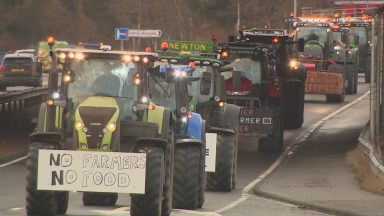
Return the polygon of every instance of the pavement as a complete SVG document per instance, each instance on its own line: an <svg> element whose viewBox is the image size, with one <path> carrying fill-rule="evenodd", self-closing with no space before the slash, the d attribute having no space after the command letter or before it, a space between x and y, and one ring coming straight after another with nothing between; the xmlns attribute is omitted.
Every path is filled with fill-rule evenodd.
<svg viewBox="0 0 384 216"><path fill-rule="evenodd" d="M345 158L347 152L355 148L358 143L358 138L361 132L369 118L369 97L366 98L333 118L327 121L311 135L301 145L277 170L254 189L255 194L266 197L305 206L321 211L332 214L341 215L384 215L384 196L378 195L362 190L351 169L347 164Z"/></svg>

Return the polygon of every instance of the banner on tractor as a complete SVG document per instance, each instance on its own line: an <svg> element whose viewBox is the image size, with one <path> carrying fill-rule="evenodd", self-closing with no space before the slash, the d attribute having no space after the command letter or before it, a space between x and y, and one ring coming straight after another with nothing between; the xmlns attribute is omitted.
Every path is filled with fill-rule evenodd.
<svg viewBox="0 0 384 216"><path fill-rule="evenodd" d="M213 43L203 42L195 42L185 41L181 41L167 40L169 41L164 41L168 43L168 49L171 51L181 51L200 52L214 52L214 47Z"/></svg>
<svg viewBox="0 0 384 216"><path fill-rule="evenodd" d="M239 118L239 132L242 133L252 133L267 134L271 133L272 129L272 124L273 124L272 120L273 114L272 110L263 108L264 109L255 109L249 108L243 107L245 108L241 108Z"/></svg>
<svg viewBox="0 0 384 216"><path fill-rule="evenodd" d="M342 74L325 72L309 71L307 71L307 75L305 85L305 93L314 94L327 94L340 95L342 92L344 87L343 82L343 78Z"/></svg>
<svg viewBox="0 0 384 216"><path fill-rule="evenodd" d="M216 158L216 153L217 137L217 133L206 133L206 141L205 160L205 171L208 172L215 172Z"/></svg>
<svg viewBox="0 0 384 216"><path fill-rule="evenodd" d="M132 153L110 152L76 151L53 150L39 149L38 172L38 179L37 190L73 191L102 192L145 194L146 153Z"/></svg>

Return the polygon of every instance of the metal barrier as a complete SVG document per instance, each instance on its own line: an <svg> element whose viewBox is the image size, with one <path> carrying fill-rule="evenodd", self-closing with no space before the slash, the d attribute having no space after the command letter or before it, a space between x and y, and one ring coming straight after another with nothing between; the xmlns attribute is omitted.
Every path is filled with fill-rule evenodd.
<svg viewBox="0 0 384 216"><path fill-rule="evenodd" d="M47 91L47 87L37 87L39 88L35 88L16 92L12 93L8 93L3 95L0 95L0 112L13 112L22 110L33 106L39 105L43 102L42 101L46 100Z"/></svg>

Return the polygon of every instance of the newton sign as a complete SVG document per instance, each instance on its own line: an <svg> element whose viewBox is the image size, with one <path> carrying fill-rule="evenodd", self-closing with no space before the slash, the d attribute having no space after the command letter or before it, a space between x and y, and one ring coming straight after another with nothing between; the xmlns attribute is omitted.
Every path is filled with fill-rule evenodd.
<svg viewBox="0 0 384 216"><path fill-rule="evenodd" d="M37 190L75 191L102 192L123 193L128 193L145 194L146 157L146 153L140 153L104 152L77 151L51 150L39 149L38 172L38 179Z"/></svg>

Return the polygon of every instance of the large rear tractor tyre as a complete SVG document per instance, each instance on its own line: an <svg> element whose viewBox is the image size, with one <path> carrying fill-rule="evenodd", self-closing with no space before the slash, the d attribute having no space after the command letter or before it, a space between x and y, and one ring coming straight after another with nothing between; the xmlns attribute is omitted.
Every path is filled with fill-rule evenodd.
<svg viewBox="0 0 384 216"><path fill-rule="evenodd" d="M83 196L82 198L84 206L113 206L115 205L118 198L118 194L116 193L109 193L91 192L83 192Z"/></svg>
<svg viewBox="0 0 384 216"><path fill-rule="evenodd" d="M167 133L169 134L168 141L167 153L165 155L166 159L165 160L165 174L163 191L162 210L162 216L170 216L171 214L172 208L173 186L174 160L174 135L173 130L171 130Z"/></svg>
<svg viewBox="0 0 384 216"><path fill-rule="evenodd" d="M173 195L173 208L182 209L196 209L198 206L198 194L200 187L199 183L200 181L200 158L201 146L184 144L179 144L181 145L176 145L175 150L174 178Z"/></svg>
<svg viewBox="0 0 384 216"><path fill-rule="evenodd" d="M26 164L27 171L26 182L26 209L27 215L37 215L52 216L56 215L58 209L57 207L56 196L55 192L51 191L37 191L38 161L39 148L40 150L47 146L37 142L30 143Z"/></svg>
<svg viewBox="0 0 384 216"><path fill-rule="evenodd" d="M277 106L271 106L270 109L272 109L273 114L272 121L272 132L266 137L260 138L259 143L259 151L274 152L281 151L283 147L283 136L284 132L283 121L283 117L281 108Z"/></svg>
<svg viewBox="0 0 384 216"><path fill-rule="evenodd" d="M160 148L144 148L139 150L140 153L147 153L146 162L146 170L145 195L131 195L131 203L130 214L133 216L160 216L162 213L162 206L163 190L165 169L164 158L164 151Z"/></svg>
<svg viewBox="0 0 384 216"><path fill-rule="evenodd" d="M216 160L216 165L214 173L207 173L206 184L206 190L219 191L229 192L232 190L233 184L232 182L234 178L233 175L234 170L235 150L235 134L217 134Z"/></svg>
<svg viewBox="0 0 384 216"><path fill-rule="evenodd" d="M200 149L200 159L199 182L200 188L199 186L198 197L198 204L197 208L202 208L204 204L205 200L205 193L206 177L206 173L205 169L206 163L205 157L206 151L206 145L205 128L205 124L206 126L205 120L203 120L202 129L202 145Z"/></svg>
<svg viewBox="0 0 384 216"><path fill-rule="evenodd" d="M61 192L56 192L56 196L57 210L57 214L59 215L63 215L67 212L68 206L69 196L69 192L65 191Z"/></svg>
<svg viewBox="0 0 384 216"><path fill-rule="evenodd" d="M356 65L354 64L351 64L347 65L347 73L353 73L346 76L348 77L347 84L348 84L346 90L346 94L353 94L357 93L358 75L358 69Z"/></svg>
<svg viewBox="0 0 384 216"><path fill-rule="evenodd" d="M296 81L298 82L289 82L285 83L286 112L285 115L286 119L285 123L286 123L285 127L288 129L296 129L301 127L304 121L304 108L305 90L304 83L300 81Z"/></svg>

